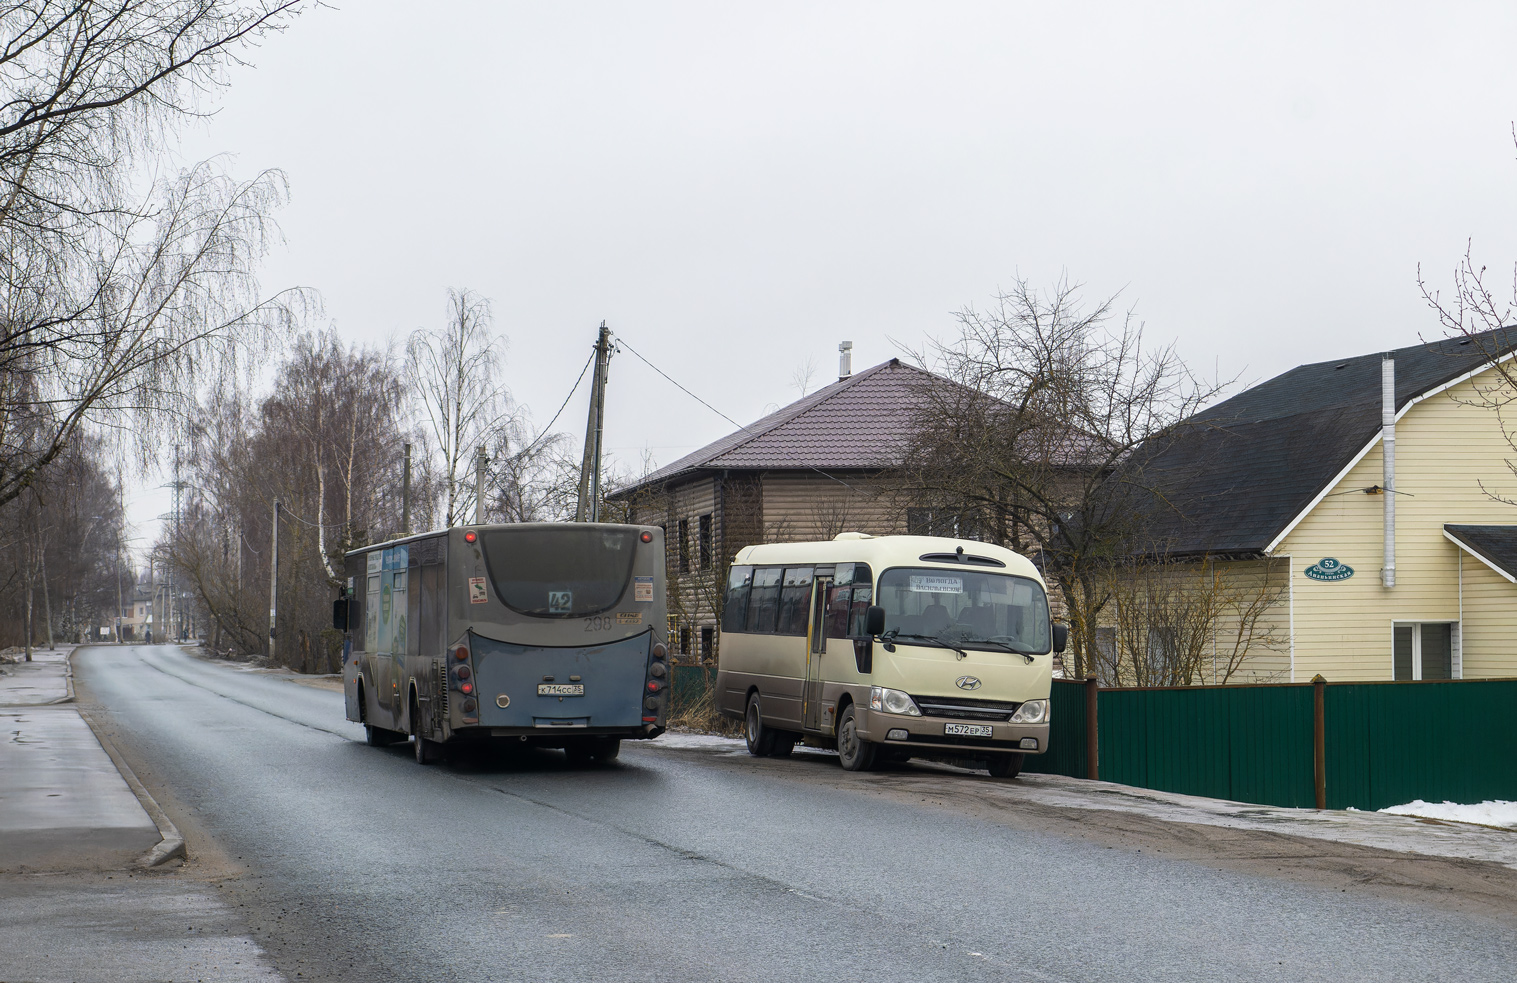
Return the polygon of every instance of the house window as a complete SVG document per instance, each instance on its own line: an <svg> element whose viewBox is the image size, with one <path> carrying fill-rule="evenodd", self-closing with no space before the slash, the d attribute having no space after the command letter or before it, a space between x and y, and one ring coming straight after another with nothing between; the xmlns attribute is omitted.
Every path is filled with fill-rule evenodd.
<svg viewBox="0 0 1517 983"><path fill-rule="evenodd" d="M679 630L679 654L689 656L691 649L691 639L692 633L690 627L681 627Z"/></svg>
<svg viewBox="0 0 1517 983"><path fill-rule="evenodd" d="M1437 622L1433 623L1397 624L1393 626L1393 680L1435 680L1456 678L1454 653L1457 635L1455 623Z"/></svg>
<svg viewBox="0 0 1517 983"><path fill-rule="evenodd" d="M690 532L688 519L679 519L678 524L678 542L679 572L687 573L691 571L689 539Z"/></svg>
<svg viewBox="0 0 1517 983"><path fill-rule="evenodd" d="M705 571L712 566L713 546L713 534L712 515L708 513L699 517L698 536L698 551L700 568Z"/></svg>
<svg viewBox="0 0 1517 983"><path fill-rule="evenodd" d="M701 627L700 636L700 657L703 662L711 661L713 655L714 641L714 627L711 626Z"/></svg>

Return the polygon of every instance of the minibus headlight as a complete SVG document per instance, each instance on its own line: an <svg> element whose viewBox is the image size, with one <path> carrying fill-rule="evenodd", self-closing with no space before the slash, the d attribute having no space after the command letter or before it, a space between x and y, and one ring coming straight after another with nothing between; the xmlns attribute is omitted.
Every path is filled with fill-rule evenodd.
<svg viewBox="0 0 1517 983"><path fill-rule="evenodd" d="M1032 700L1023 703L1013 714L1010 719L1011 723L1033 724L1046 722L1048 718L1048 700Z"/></svg>
<svg viewBox="0 0 1517 983"><path fill-rule="evenodd" d="M871 688L870 701L870 710L915 716L920 716L921 712L909 695L903 691L876 686Z"/></svg>

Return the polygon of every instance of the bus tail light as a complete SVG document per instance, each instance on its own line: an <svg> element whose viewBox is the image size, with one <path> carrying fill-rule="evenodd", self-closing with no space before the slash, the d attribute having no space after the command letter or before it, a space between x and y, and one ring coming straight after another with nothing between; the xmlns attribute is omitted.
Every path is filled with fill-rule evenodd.
<svg viewBox="0 0 1517 983"><path fill-rule="evenodd" d="M470 682L463 682L460 686L460 690L467 695L472 694L474 690L474 685Z"/></svg>
<svg viewBox="0 0 1517 983"><path fill-rule="evenodd" d="M657 660L662 660L666 658L668 650L665 644L661 642L656 642L652 648L652 657Z"/></svg>
<svg viewBox="0 0 1517 983"><path fill-rule="evenodd" d="M455 659L461 662L467 660L469 657L469 649L465 646L460 646L455 650L454 655Z"/></svg>
<svg viewBox="0 0 1517 983"><path fill-rule="evenodd" d="M653 537L651 532L645 531L640 534L640 541L646 544L652 542Z"/></svg>
<svg viewBox="0 0 1517 983"><path fill-rule="evenodd" d="M660 684L658 680L649 680L647 684L647 689L651 692L657 692L660 688Z"/></svg>

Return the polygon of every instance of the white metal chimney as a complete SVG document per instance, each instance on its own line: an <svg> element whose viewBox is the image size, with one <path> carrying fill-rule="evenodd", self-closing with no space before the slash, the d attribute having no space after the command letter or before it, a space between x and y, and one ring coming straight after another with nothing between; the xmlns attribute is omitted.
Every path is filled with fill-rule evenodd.
<svg viewBox="0 0 1517 983"><path fill-rule="evenodd" d="M1395 587L1395 436L1396 406L1394 357L1387 352L1382 359L1382 434L1384 515L1382 583L1387 588Z"/></svg>
<svg viewBox="0 0 1517 983"><path fill-rule="evenodd" d="M839 381L843 381L851 377L851 351L854 344L850 341L843 341L837 346L840 354L839 369Z"/></svg>

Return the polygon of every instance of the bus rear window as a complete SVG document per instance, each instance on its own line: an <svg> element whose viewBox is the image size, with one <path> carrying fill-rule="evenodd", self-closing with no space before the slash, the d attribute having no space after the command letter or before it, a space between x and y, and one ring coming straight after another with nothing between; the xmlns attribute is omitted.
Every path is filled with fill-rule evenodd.
<svg viewBox="0 0 1517 983"><path fill-rule="evenodd" d="M623 597L631 577L638 533L637 529L565 525L488 531L481 534L485 558L497 595L510 609L526 615L546 617L586 616L609 609Z"/></svg>

